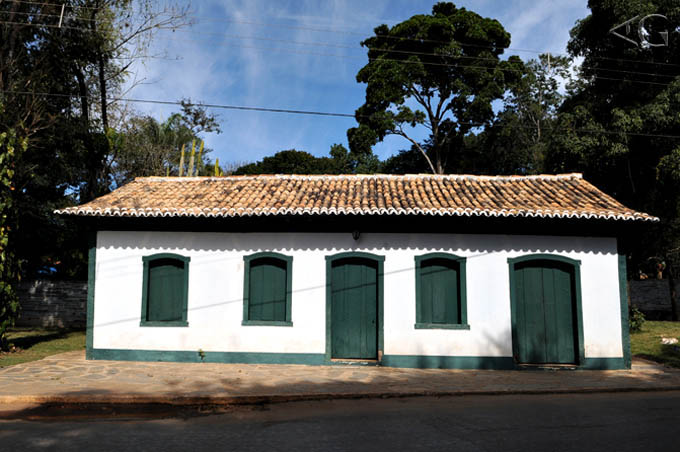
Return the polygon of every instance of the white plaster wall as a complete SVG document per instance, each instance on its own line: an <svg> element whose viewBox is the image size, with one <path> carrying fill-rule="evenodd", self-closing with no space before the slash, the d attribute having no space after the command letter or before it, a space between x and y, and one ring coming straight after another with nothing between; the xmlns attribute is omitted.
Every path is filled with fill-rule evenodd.
<svg viewBox="0 0 680 452"><path fill-rule="evenodd" d="M357 242L347 233L210 233L99 231L97 241L94 328L94 347L116 349L294 353L325 353L326 256L347 251L362 251L384 256L384 354L401 355L512 356L508 258L535 253L557 254L581 261L583 324L586 357L622 357L617 255L615 238L434 234L362 234ZM416 330L414 256L431 252L448 252L467 257L467 302L469 330ZM293 256L292 327L242 326L243 298L243 256L262 251L274 251ZM189 274L188 327L140 327L143 270L142 257L160 252L171 252L191 257Z"/></svg>

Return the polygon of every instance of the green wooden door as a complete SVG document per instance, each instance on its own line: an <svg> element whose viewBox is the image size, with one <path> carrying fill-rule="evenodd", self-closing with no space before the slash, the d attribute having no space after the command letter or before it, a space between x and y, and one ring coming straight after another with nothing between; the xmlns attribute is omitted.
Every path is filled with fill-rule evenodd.
<svg viewBox="0 0 680 452"><path fill-rule="evenodd" d="M147 314L147 321L181 321L183 318L185 286L184 267L185 263L176 259L157 259L149 263Z"/></svg>
<svg viewBox="0 0 680 452"><path fill-rule="evenodd" d="M545 260L536 260L518 264L515 268L516 326L517 358L520 363L540 364L545 363L568 364L577 362L578 338L576 319L574 291L574 273L571 265Z"/></svg>
<svg viewBox="0 0 680 452"><path fill-rule="evenodd" d="M378 277L377 264L371 260L358 258L339 259L333 263L331 273L331 358L366 359L377 359L378 325L377 313L378 309Z"/></svg>

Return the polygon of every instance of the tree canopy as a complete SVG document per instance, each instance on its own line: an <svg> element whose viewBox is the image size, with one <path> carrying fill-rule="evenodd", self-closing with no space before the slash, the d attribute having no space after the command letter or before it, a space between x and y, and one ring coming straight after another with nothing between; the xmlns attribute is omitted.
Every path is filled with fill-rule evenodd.
<svg viewBox="0 0 680 452"><path fill-rule="evenodd" d="M366 102L357 109L355 117L360 126L348 130L348 139L351 151L357 153L369 153L372 146L389 135L402 136L421 153L433 174L447 171L447 162L462 148L464 137L472 130L487 124L494 118L492 102L500 99L519 77L523 69L521 60L514 56L502 61L500 56L510 44L510 35L497 20L482 17L475 13L448 3L438 3L433 6L431 15L417 15L392 27L382 25L375 28L374 35L361 43L368 49L369 62L357 73L357 82L366 83ZM429 140L425 143L417 140L413 128L429 130Z"/></svg>
<svg viewBox="0 0 680 452"><path fill-rule="evenodd" d="M335 144L330 147L329 157L317 157L307 152L293 149L280 151L270 157L266 157L258 162L244 165L236 169L232 174L236 175L259 174L343 174L374 173L380 171L380 162L373 154L365 155L356 155L351 153L342 144Z"/></svg>
<svg viewBox="0 0 680 452"><path fill-rule="evenodd" d="M596 1L590 0L591 14L578 22L572 30L568 49L573 56L583 58L578 80L560 108L546 159L545 168L550 171L581 171L591 181L631 207L648 211L662 218L661 226L645 237L643 253L652 253L680 245L678 196L680 155L680 81L678 66L680 59L680 33L671 31L680 23L680 3L672 0L655 0L642 2L621 0ZM655 47L632 43L612 34L608 31L637 16L638 20L649 14L659 14L667 17L668 45ZM634 22L631 27L635 32L640 23ZM660 41L658 34L653 40ZM639 40L637 33L632 36Z"/></svg>

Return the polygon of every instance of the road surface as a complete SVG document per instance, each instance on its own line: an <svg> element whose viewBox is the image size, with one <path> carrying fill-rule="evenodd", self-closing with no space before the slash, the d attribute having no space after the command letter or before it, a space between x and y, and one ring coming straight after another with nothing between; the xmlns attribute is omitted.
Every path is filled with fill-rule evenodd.
<svg viewBox="0 0 680 452"><path fill-rule="evenodd" d="M88 451L92 450L119 451L147 450L164 452L230 450L257 451L289 450L304 451L435 451L590 451L680 451L680 392L550 395L476 396L429 398L304 402L231 409L223 413L206 416L186 415L163 419L93 419L59 418L47 421L0 420L0 451Z"/></svg>

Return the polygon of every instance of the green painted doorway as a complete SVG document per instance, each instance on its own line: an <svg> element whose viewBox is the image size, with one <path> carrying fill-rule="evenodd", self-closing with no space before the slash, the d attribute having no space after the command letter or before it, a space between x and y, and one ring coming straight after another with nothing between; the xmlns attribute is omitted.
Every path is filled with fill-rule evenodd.
<svg viewBox="0 0 680 452"><path fill-rule="evenodd" d="M330 359L356 359L373 360L378 359L380 322L379 323L380 272L381 262L368 257L350 256L337 257L329 261L329 299L327 300L329 312L329 337L330 347L326 346Z"/></svg>
<svg viewBox="0 0 680 452"><path fill-rule="evenodd" d="M511 269L513 324L513 351L518 364L578 364L580 360L580 322L580 286L577 282L578 267L566 259L538 258L524 259L514 262Z"/></svg>

